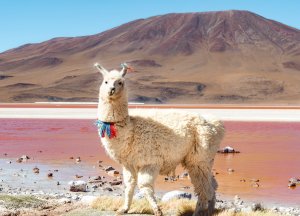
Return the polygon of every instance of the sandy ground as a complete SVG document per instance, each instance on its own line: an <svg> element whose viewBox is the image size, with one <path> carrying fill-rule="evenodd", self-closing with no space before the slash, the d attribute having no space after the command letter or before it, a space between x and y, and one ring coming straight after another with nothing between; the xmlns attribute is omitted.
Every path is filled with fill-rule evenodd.
<svg viewBox="0 0 300 216"><path fill-rule="evenodd" d="M164 108L185 110L189 112L196 112L203 115L214 115L225 121L275 121L296 122L300 122L300 107L272 107L264 106L256 107L234 106L199 106L189 105L185 106L181 105L164 105L160 106L138 105L130 105L130 110L142 108L152 109L161 108L166 109ZM44 118L49 119L53 118L58 119L96 119L96 114L97 112L96 105L92 104L79 104L75 105L69 104L0 104L0 118Z"/></svg>

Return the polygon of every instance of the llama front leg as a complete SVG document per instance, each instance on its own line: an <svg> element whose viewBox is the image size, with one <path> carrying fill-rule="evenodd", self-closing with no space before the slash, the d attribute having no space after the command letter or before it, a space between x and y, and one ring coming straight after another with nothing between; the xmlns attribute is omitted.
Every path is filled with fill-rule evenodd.
<svg viewBox="0 0 300 216"><path fill-rule="evenodd" d="M130 208L132 202L134 191L137 181L137 177L134 171L127 168L123 167L123 179L125 187L125 192L124 190L125 198L125 199L123 207L118 210L117 213L119 214L123 214L127 213Z"/></svg>
<svg viewBox="0 0 300 216"><path fill-rule="evenodd" d="M188 168L191 181L194 186L194 188L195 192L198 197L198 200L196 206L195 212L194 212L193 216L212 216L213 214L215 203L215 190L217 186L216 182L211 172L210 166L211 165L207 164L198 165L191 166L191 164Z"/></svg>
<svg viewBox="0 0 300 216"><path fill-rule="evenodd" d="M159 172L158 168L153 166L149 166L142 168L138 173L138 186L140 190L145 196L150 204L154 212L155 216L162 216L162 212L159 207L155 198L154 193L154 182Z"/></svg>

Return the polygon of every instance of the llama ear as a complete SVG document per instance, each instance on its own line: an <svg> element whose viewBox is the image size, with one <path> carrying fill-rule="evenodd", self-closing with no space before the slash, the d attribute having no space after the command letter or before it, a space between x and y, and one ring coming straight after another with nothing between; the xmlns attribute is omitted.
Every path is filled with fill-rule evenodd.
<svg viewBox="0 0 300 216"><path fill-rule="evenodd" d="M126 63L122 63L121 65L122 69L120 72L123 78L125 76L129 68L129 67Z"/></svg>
<svg viewBox="0 0 300 216"><path fill-rule="evenodd" d="M94 65L103 76L107 75L108 73L108 71L102 66L98 63L95 63Z"/></svg>

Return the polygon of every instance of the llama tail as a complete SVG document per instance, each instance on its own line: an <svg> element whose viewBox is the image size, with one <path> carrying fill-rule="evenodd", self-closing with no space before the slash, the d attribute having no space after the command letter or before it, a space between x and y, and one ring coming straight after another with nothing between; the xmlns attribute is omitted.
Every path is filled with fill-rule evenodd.
<svg viewBox="0 0 300 216"><path fill-rule="evenodd" d="M213 160L220 146L220 144L224 136L225 132L225 130L223 122L214 116L208 115L207 114L204 118L204 122L202 118L201 124L197 124L198 138L198 145L200 144L202 148L207 156L207 159L212 160Z"/></svg>

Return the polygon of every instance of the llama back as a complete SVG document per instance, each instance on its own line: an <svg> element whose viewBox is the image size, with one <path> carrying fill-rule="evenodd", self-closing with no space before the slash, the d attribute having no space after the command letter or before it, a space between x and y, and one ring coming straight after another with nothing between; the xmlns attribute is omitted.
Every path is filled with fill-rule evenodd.
<svg viewBox="0 0 300 216"><path fill-rule="evenodd" d="M206 152L208 160L213 160L220 146L220 144L225 134L225 130L223 122L219 119L214 116L210 115L205 115L204 117L205 121L203 124L203 118L201 115L198 119L194 120L196 121L195 126L196 124L197 136L197 145L200 145L200 148L204 150Z"/></svg>

